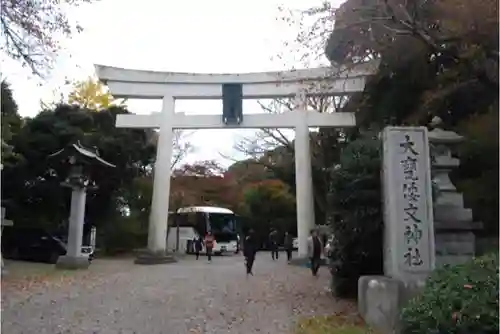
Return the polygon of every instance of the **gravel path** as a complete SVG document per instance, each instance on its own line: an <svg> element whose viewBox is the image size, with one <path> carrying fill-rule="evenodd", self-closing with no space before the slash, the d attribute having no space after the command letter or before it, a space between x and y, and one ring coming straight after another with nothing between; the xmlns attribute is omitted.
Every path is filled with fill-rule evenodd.
<svg viewBox="0 0 500 334"><path fill-rule="evenodd" d="M350 307L344 302L336 301L327 290L329 274L325 268L321 269L319 278L313 278L307 268L288 266L282 258L274 263L266 253L258 254L254 268L255 276L246 278L242 256L215 257L212 264L208 264L204 258L197 261L190 257L175 264L152 266L133 265L131 260L98 260L92 265L93 269L84 274L75 274L70 278L31 285L22 289L7 281L2 283L2 332L12 334L51 333L142 333L147 334L164 333L168 334L185 333L235 333L239 334L254 333L291 333L294 322L299 315L328 314Z"/></svg>

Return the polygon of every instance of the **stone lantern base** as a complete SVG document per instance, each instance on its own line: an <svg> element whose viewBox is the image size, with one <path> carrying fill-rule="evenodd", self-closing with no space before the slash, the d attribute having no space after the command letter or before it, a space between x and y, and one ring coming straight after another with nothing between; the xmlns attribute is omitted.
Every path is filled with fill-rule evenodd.
<svg viewBox="0 0 500 334"><path fill-rule="evenodd" d="M66 256L60 256L56 264L56 268L61 269L77 270L78 269L88 269L88 268L90 264L89 258L86 256L70 256L64 255Z"/></svg>

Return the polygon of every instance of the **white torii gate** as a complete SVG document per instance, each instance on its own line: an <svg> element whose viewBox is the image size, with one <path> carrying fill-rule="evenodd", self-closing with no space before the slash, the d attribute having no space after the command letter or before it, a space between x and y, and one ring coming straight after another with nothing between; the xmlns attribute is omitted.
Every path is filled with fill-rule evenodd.
<svg viewBox="0 0 500 334"><path fill-rule="evenodd" d="M129 128L160 128L160 132L157 147L151 214L148 233L148 250L153 253L165 253L170 189L170 168L173 146L173 129L213 129L236 128L295 128L295 160L297 216L299 249L299 258L307 255L307 238L315 220L309 133L308 127L348 127L355 126L355 117L353 113L329 113L307 112L306 97L313 95L322 96L345 95L363 91L366 77L375 73L378 63L362 63L348 69L320 68L279 72L246 73L238 74L210 74L162 72L126 69L100 65L95 65L98 78L109 87L111 94L117 98L163 99L162 112L149 115L117 115L116 127ZM221 115L186 115L182 113L175 113L175 99L222 99L222 84L234 84L241 84L243 97L247 99L296 97L297 110L280 114L245 114L241 124L225 125Z"/></svg>

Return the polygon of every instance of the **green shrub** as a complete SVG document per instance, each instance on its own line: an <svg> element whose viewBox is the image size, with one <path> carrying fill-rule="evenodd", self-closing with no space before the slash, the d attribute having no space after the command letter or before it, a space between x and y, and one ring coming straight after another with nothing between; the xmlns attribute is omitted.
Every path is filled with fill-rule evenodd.
<svg viewBox="0 0 500 334"><path fill-rule="evenodd" d="M102 244L104 252L109 255L115 255L129 252L137 248L145 247L147 240L147 230L142 229L142 224L132 217L120 217L107 224L104 229Z"/></svg>
<svg viewBox="0 0 500 334"><path fill-rule="evenodd" d="M383 226L380 169L380 142L375 134L366 134L360 138L346 145L341 154L339 167L333 168L329 193L329 205L334 215L332 226L334 237L331 269L332 273L332 288L335 294L340 297L357 297L357 283L360 276L365 275L378 275L383 274Z"/></svg>
<svg viewBox="0 0 500 334"><path fill-rule="evenodd" d="M424 290L419 296L410 301L407 307L403 309L401 316L402 334L445 334L499 334L499 318L498 314L499 302L498 267L499 263L497 254L490 254L470 261L464 264L437 270L430 275Z"/></svg>
<svg viewBox="0 0 500 334"><path fill-rule="evenodd" d="M298 320L295 332L297 334L371 334L375 334L376 332L368 328L362 319L358 316L350 314L344 314L340 313L331 315L323 316L306 317Z"/></svg>

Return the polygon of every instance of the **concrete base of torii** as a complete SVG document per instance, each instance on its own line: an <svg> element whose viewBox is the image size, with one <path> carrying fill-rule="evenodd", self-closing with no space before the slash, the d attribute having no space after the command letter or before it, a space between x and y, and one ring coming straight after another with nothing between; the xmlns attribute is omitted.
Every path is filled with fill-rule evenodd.
<svg viewBox="0 0 500 334"><path fill-rule="evenodd" d="M174 263L178 260L171 254L164 252L152 252L148 250L144 250L139 252L134 262L135 264L150 265L163 264Z"/></svg>

